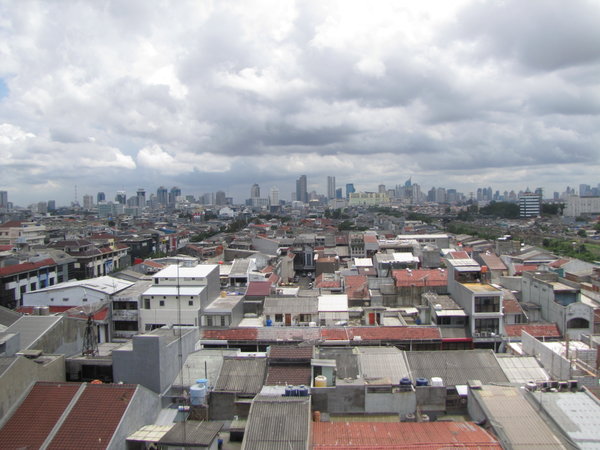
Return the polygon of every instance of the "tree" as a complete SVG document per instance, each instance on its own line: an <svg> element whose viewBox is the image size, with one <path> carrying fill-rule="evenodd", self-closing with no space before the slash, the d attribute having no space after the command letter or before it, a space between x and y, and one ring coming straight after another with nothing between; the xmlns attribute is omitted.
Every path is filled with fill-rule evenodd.
<svg viewBox="0 0 600 450"><path fill-rule="evenodd" d="M582 237L586 237L587 235L585 230L583 229L579 229L577 233L578 236Z"/></svg>

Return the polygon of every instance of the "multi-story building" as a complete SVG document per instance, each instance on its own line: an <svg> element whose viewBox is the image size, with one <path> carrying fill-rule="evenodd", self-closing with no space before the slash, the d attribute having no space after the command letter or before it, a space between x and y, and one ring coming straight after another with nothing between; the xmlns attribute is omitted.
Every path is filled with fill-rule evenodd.
<svg viewBox="0 0 600 450"><path fill-rule="evenodd" d="M157 190L157 202L159 206L166 207L166 206L168 202L168 191L164 186L160 186Z"/></svg>
<svg viewBox="0 0 600 450"><path fill-rule="evenodd" d="M13 245L20 244L32 246L39 245L43 245L46 237L46 226L31 222L11 221L0 225L0 245Z"/></svg>
<svg viewBox="0 0 600 450"><path fill-rule="evenodd" d="M143 307L140 311L140 328L147 331L164 326L182 325L187 326L199 326L201 311L208 306L210 302L218 297L220 292L219 265L197 265L193 267L181 267L177 265L171 265L153 275L153 285L142 294Z"/></svg>
<svg viewBox="0 0 600 450"><path fill-rule="evenodd" d="M299 177L299 178L296 182L296 201L299 201L303 203L308 203L307 180L306 174Z"/></svg>
<svg viewBox="0 0 600 450"><path fill-rule="evenodd" d="M327 195L328 199L331 199L335 198L336 192L336 183L335 176L328 176L327 179Z"/></svg>
<svg viewBox="0 0 600 450"><path fill-rule="evenodd" d="M448 270L448 291L453 299L465 312L469 318L468 329L473 338L475 343L495 342L499 341L500 337L504 332L503 325L502 303L503 295L501 290L485 282L485 276L480 265L474 259L455 259L447 258L446 262Z"/></svg>
<svg viewBox="0 0 600 450"><path fill-rule="evenodd" d="M54 243L50 247L61 249L69 255L76 259L74 266L74 274L75 278L80 279L92 278L107 275L113 271L128 266L131 262L128 253L130 247L119 243L98 247L88 240L68 240Z"/></svg>
<svg viewBox="0 0 600 450"><path fill-rule="evenodd" d="M567 217L577 217L583 214L600 214L600 197L587 196L583 197L579 196L569 196L567 199L566 204L563 215Z"/></svg>
<svg viewBox="0 0 600 450"><path fill-rule="evenodd" d="M524 218L531 217L537 217L541 215L541 195L537 193L526 192L522 194L519 198L519 213L520 217Z"/></svg>

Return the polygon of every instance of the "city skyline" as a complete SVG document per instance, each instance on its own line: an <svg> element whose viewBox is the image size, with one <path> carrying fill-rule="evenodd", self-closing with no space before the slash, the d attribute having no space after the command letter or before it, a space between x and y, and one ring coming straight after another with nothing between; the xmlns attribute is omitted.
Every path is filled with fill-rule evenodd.
<svg viewBox="0 0 600 450"><path fill-rule="evenodd" d="M337 186L353 183L358 190L377 192L379 183L391 187L412 176L424 189L446 187L466 193L488 185L499 191L541 187L548 193L585 183L597 185L600 166L600 105L598 72L600 68L600 4L583 1L567 5L560 2L423 1L416 4L345 2L179 2L162 6L151 2L103 3L60 2L33 1L1 3L0 92L0 190L8 191L11 203L21 205L53 199L64 205L79 197L123 190L131 194L141 187L175 186L193 195L221 190L237 200L245 199L253 182L262 185L264 198L271 187L278 186L280 199L289 200L301 175L307 175L307 190L327 193L326 176L335 176Z"/></svg>

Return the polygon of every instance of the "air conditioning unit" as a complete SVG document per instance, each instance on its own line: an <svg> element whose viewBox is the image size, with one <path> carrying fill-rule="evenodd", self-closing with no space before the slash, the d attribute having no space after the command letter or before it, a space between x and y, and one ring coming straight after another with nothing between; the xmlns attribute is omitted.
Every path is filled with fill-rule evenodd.
<svg viewBox="0 0 600 450"><path fill-rule="evenodd" d="M480 337L480 333L478 332L473 332L473 337Z"/></svg>

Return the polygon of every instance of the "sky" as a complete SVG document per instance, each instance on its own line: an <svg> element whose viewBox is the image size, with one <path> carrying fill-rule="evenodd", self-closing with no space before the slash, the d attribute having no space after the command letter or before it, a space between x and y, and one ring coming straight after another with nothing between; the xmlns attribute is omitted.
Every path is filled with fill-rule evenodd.
<svg viewBox="0 0 600 450"><path fill-rule="evenodd" d="M117 190L156 192L157 186L179 186L186 195L223 190L239 202L249 197L251 184L259 183L264 197L273 185L280 189L280 198L290 200L298 176L307 174L309 191L326 192L327 175L336 176L337 186L352 182L359 191L376 190L380 183L392 188L410 177L426 191L432 187L455 188L467 194L487 185L497 190L544 187L545 192L563 191L567 185L600 184L600 2L543 0L417 1L254 1L165 1L131 0L63 1L0 0L0 189L9 191L9 200L20 205L53 199L60 205L103 190L110 200Z"/></svg>

